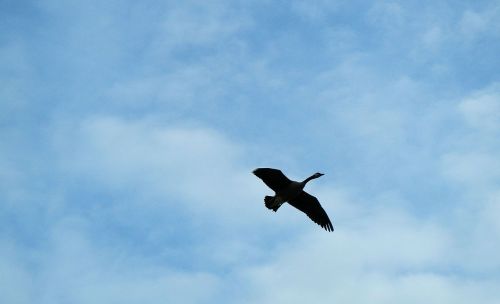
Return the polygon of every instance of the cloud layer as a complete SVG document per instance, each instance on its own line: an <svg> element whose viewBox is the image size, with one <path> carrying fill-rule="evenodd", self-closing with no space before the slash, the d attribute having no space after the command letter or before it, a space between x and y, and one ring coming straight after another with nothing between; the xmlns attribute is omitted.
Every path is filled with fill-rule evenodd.
<svg viewBox="0 0 500 304"><path fill-rule="evenodd" d="M0 81L5 84L0 90L0 303L133 303L156 302L209 303L293 303L333 301L355 303L499 303L497 288L500 278L499 244L500 178L499 136L500 130L499 51L497 18L500 10L495 2L453 3L344 3L292 1L286 5L263 1L247 4L219 0L210 4L149 1L141 4L49 1L39 4L0 4ZM273 214L263 207L263 196L271 193L250 171L265 166L282 168L291 178L299 180L318 170L327 175L308 185L332 218L336 231L330 235L288 205Z"/></svg>

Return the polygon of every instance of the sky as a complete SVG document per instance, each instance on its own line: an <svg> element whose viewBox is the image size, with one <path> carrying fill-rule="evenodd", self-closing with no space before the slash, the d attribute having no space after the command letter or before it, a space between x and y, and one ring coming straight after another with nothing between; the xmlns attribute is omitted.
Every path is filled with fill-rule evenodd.
<svg viewBox="0 0 500 304"><path fill-rule="evenodd" d="M500 1L190 1L0 0L0 303L378 303L500 303L500 153ZM318 197L336 229L330 234L287 204L274 214L264 207L263 197L273 192L250 172L257 167L281 168L291 179L300 180L318 171L326 175L307 184L307 191Z"/></svg>

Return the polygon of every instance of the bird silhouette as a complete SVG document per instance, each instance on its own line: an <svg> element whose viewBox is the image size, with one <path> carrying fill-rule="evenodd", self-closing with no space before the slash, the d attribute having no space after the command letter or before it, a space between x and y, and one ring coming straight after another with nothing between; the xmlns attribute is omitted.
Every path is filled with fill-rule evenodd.
<svg viewBox="0 0 500 304"><path fill-rule="evenodd" d="M327 214L317 199L317 198L302 190L310 180L318 178L325 174L320 173L316 173L310 176L301 182L293 181L287 178L280 170L271 168L258 168L253 171L253 174L260 178L265 184L275 192L275 196L265 196L264 201L267 208L276 212L282 204L286 202L303 212L313 221L329 232L335 230Z"/></svg>

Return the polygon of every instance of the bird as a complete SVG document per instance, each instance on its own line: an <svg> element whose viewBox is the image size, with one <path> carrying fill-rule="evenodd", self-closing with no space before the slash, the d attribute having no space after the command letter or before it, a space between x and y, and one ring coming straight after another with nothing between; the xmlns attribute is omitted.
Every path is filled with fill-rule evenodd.
<svg viewBox="0 0 500 304"><path fill-rule="evenodd" d="M293 181L286 177L281 170L270 168L258 168L253 171L253 174L259 178L270 188L275 192L275 196L265 196L264 201L267 208L276 212L282 204L286 202L306 214L309 218L327 231L334 231L333 226L327 214L319 202L317 198L311 195L303 190L306 184L313 179L323 176L324 174L318 172L310 176L301 182Z"/></svg>

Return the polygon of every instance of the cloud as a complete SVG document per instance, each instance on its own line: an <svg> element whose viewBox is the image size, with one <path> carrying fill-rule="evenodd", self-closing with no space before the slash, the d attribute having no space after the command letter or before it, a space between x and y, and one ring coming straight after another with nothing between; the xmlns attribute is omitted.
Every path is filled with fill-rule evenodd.
<svg viewBox="0 0 500 304"><path fill-rule="evenodd" d="M250 169L237 165L242 156L242 148L231 143L215 130L193 125L165 125L153 119L135 120L125 120L120 118L96 116L82 121L57 135L55 141L60 153L61 165L65 169L88 177L97 182L119 189L125 189L133 185L142 191L150 192L161 196L182 198L192 203L185 205L194 212L199 208L202 210L213 209L218 212L228 212L227 209L234 211L233 203L236 196L235 189L244 188L256 188L249 174Z"/></svg>
<svg viewBox="0 0 500 304"><path fill-rule="evenodd" d="M0 48L0 64L2 67L2 73L0 73L0 79L4 84L0 89L0 97L2 100L0 118L4 123L14 121L13 117L19 117L18 113L29 110L28 103L30 94L24 90L25 86L30 83L33 70L29 64L24 45L20 41L14 40L2 45Z"/></svg>
<svg viewBox="0 0 500 304"><path fill-rule="evenodd" d="M496 183L496 182L500 176L500 160L496 156L485 153L450 153L443 156L443 170L445 175L449 178L467 185L474 186L479 186L487 184L491 185Z"/></svg>
<svg viewBox="0 0 500 304"><path fill-rule="evenodd" d="M22 258L19 255L20 251L14 246L11 241L0 238L0 248L2 248L2 252L0 254L0 269L2 273L0 277L0 301L7 303L31 303L33 288L35 284L29 271L27 266L23 264Z"/></svg>
<svg viewBox="0 0 500 304"><path fill-rule="evenodd" d="M7 84L0 89L3 143L0 147L0 274L0 303L107 302L257 303L282 302L423 303L498 303L499 264L497 241L500 229L495 216L499 212L498 95L495 63L496 5L453 6L446 4L431 5L422 10L419 3L379 3L369 7L355 3L296 2L286 5L267 2L244 5L220 1L205 3L144 2L139 4L48 1L30 8L22 30L10 33L0 52L6 71L0 77ZM257 166L279 167L296 180L320 169L328 175L308 186L331 216L337 231L329 235L288 205L275 214L263 208L262 197L271 191L250 173Z"/></svg>
<svg viewBox="0 0 500 304"><path fill-rule="evenodd" d="M387 208L380 208L358 219L358 225L348 224L337 229L334 235L312 233L303 235L300 239L281 247L265 264L245 270L244 275L255 292L248 302L271 303L281 302L294 303L302 303L306 301L348 301L352 303L397 303L402 302L419 303L423 301L431 303L453 302L467 303L479 297L487 303L495 303L496 295L494 285L499 282L495 279L467 278L455 275L452 269L462 268L463 259L455 259L454 233L434 221L414 218L406 212L394 212Z"/></svg>
<svg viewBox="0 0 500 304"><path fill-rule="evenodd" d="M123 110L148 111L152 107L169 109L168 113L183 113L196 111L199 107L215 107L224 96L225 91L222 89L225 85L227 81L223 76L228 72L220 65L217 70L212 67L215 63L207 63L206 65L188 66L173 70L167 71L161 73L118 81L110 85L105 94L113 108Z"/></svg>
<svg viewBox="0 0 500 304"><path fill-rule="evenodd" d="M461 101L459 105L459 110L467 122L471 127L479 129L482 131L496 132L500 131L500 86L496 84L475 93Z"/></svg>
<svg viewBox="0 0 500 304"><path fill-rule="evenodd" d="M444 35L442 29L438 26L433 26L433 27L424 32L421 39L426 48L431 49L438 49L442 43L443 41L443 37Z"/></svg>
<svg viewBox="0 0 500 304"><path fill-rule="evenodd" d="M477 33L483 31L487 28L487 21L479 14L475 12L471 11L466 11L463 15L461 21L461 26L462 32L468 36L472 36Z"/></svg>
<svg viewBox="0 0 500 304"><path fill-rule="evenodd" d="M498 131L497 107L498 101L497 87L495 83L466 96L457 103L454 110L461 122L457 128L457 134L448 138L446 144L448 148L441 156L441 173L447 180L448 185L456 195L455 203L452 210L455 228L462 236L455 241L463 254L459 258L463 263L462 268L473 275L497 277L500 265L500 259L492 253L498 250L496 243L490 240L498 238L498 228L491 216L497 210L498 200L498 182L500 178L500 159L497 153L499 146L495 136Z"/></svg>
<svg viewBox="0 0 500 304"><path fill-rule="evenodd" d="M368 12L367 16L371 23L375 25L379 28L383 28L391 32L392 25L401 25L403 22L406 15L407 15L406 8L400 4L393 1L388 1L390 2L377 3L372 6ZM394 30L399 30L402 28L395 28Z"/></svg>
<svg viewBox="0 0 500 304"><path fill-rule="evenodd" d="M207 4L203 4L192 2L184 6L179 6L167 11L166 17L163 26L163 37L168 44L177 45L184 45L188 44L200 45L223 41L227 37L241 30L245 25L245 19L236 17L239 16L238 11L230 7L227 2L220 1L217 3Z"/></svg>
<svg viewBox="0 0 500 304"><path fill-rule="evenodd" d="M314 22L324 22L328 15L336 12L343 4L339 1L323 1L325 0L311 2L298 0L291 3L291 10L307 20Z"/></svg>
<svg viewBox="0 0 500 304"><path fill-rule="evenodd" d="M72 206L87 214L90 206L97 211L97 220L106 214L113 215L113 225L129 227L133 232L139 226L142 233L146 234L152 247L157 248L163 244L168 246L168 240L175 239L182 230L186 238L178 245L202 256L196 258L201 261L210 260L217 267L247 259L252 260L261 253L261 248L255 247L279 234L286 235L294 232L287 229L291 214L274 217L263 209L263 197L269 190L251 174L255 163L255 156L248 154L245 144L234 142L217 130L195 123L165 123L155 118L146 119L126 119L108 116L95 116L76 122L56 124L51 141L58 152L56 168L73 183L87 186L80 189L80 196L89 197L90 201L74 196ZM246 241L241 241L240 236L272 228L271 232L249 236ZM94 201L93 195L95 191L110 195L100 201ZM224 253L211 249L214 245L225 247ZM181 251L175 250L171 254L182 256Z"/></svg>
<svg viewBox="0 0 500 304"><path fill-rule="evenodd" d="M164 60L171 56L177 60L189 59L194 55L204 50L203 54L210 54L211 50L224 48L240 41L239 37L244 30L252 26L252 20L248 15L249 9L243 6L223 1L218 1L207 4L194 1L187 1L180 5L168 5L161 10L161 16L158 20L157 26L150 32L151 39L148 43L145 54L149 60L153 59L156 64L165 62L168 66L170 64Z"/></svg>
<svg viewBox="0 0 500 304"><path fill-rule="evenodd" d="M500 14L500 6L496 3L491 3L485 7L481 10L473 10L469 9L464 11L461 17L459 24L459 28L461 29L461 33L468 39L476 39L482 35L490 35L497 36L499 27L495 21Z"/></svg>
<svg viewBox="0 0 500 304"><path fill-rule="evenodd" d="M34 248L28 257L22 247L14 248L10 251L15 255L8 256L7 246L2 242L3 253L0 257L0 265L3 275L9 275L3 281L0 299L5 302L26 303L52 303L57 302L88 303L113 303L117 302L140 303L144 301L196 303L207 301L216 296L221 287L219 278L207 272L187 272L176 270L167 265L159 265L146 258L131 255L129 251L106 244L97 244L94 238L88 235L90 222L82 218L68 217L51 227L49 236L40 248Z"/></svg>
<svg viewBox="0 0 500 304"><path fill-rule="evenodd" d="M450 136L448 146L451 148L442 155L442 172L448 179L458 183L463 186L471 192L487 194L492 190L500 177L500 159L497 152L498 147L498 143L495 139L496 135L500 129L500 96L498 92L498 85L494 84L472 93L461 100L457 103L455 110L461 123L460 136Z"/></svg>

